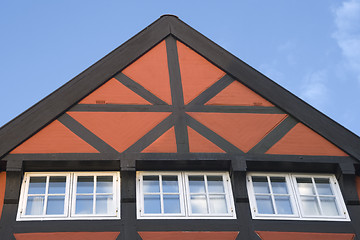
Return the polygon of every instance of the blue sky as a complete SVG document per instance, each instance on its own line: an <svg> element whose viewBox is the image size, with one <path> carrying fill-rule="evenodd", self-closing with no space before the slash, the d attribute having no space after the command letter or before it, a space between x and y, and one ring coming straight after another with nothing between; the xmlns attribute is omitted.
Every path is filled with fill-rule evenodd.
<svg viewBox="0 0 360 240"><path fill-rule="evenodd" d="M237 1L155 1L110 1L74 0L50 1L46 0L18 1L10 1L2 0L0 4L0 126L5 124L80 73L164 14L170 13L178 16L182 20L236 56L264 74L359 136L360 134L360 38L360 0L331 1L293 0L262 1L258 0Z"/></svg>

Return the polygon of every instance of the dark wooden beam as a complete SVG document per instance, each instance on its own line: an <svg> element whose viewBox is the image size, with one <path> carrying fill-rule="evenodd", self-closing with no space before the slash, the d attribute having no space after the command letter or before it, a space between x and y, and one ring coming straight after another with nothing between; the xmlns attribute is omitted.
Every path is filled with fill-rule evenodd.
<svg viewBox="0 0 360 240"><path fill-rule="evenodd" d="M275 105L312 129L343 150L360 161L360 138L356 135L336 122L314 108L270 79L259 72L201 34L183 22L174 17L169 19L171 30L171 34L215 65L240 82Z"/></svg>
<svg viewBox="0 0 360 240"><path fill-rule="evenodd" d="M169 17L165 17L159 19L106 56L84 71L67 83L45 98L8 123L0 129L0 140L2 143L0 146L0 158L28 138L55 119L83 98L133 62L170 34L170 26Z"/></svg>
<svg viewBox="0 0 360 240"><path fill-rule="evenodd" d="M184 109L184 102L182 81L180 71L178 52L177 48L176 39L170 36L166 38L166 45L168 65L170 83L172 100L172 105L174 106L174 110L175 126L174 124L177 149L177 152L189 152L189 143L187 127L185 114Z"/></svg>

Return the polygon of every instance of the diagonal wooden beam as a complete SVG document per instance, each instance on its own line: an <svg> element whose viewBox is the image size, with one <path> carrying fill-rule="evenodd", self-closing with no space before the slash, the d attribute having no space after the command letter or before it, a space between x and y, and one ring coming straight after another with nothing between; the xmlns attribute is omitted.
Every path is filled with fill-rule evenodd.
<svg viewBox="0 0 360 240"><path fill-rule="evenodd" d="M122 73L120 73L115 76L115 77L118 81L142 97L149 102L155 105L168 105L168 104L143 87L143 86L139 84L124 74Z"/></svg>
<svg viewBox="0 0 360 240"><path fill-rule="evenodd" d="M288 116L280 123L268 134L258 143L251 149L247 152L251 154L256 153L264 153L266 152L283 137L299 122L297 120L290 116Z"/></svg>
<svg viewBox="0 0 360 240"><path fill-rule="evenodd" d="M127 149L124 152L125 154L128 153L140 152L150 145L151 144L158 138L167 131L174 125L174 114L172 114L166 118L156 126L137 141Z"/></svg>
<svg viewBox="0 0 360 240"><path fill-rule="evenodd" d="M199 95L188 104L188 106L197 105L202 105L204 104L228 86L234 81L229 75L226 75L216 82L211 86Z"/></svg>
<svg viewBox="0 0 360 240"><path fill-rule="evenodd" d="M242 151L232 144L213 131L208 128L204 125L190 116L186 114L187 120L188 126L189 126L213 143L223 150L228 153L243 153Z"/></svg>
<svg viewBox="0 0 360 240"><path fill-rule="evenodd" d="M69 115L65 113L60 117L58 119L61 123L75 134L82 139L101 153L110 153L115 154L119 152L117 151L100 138L93 133Z"/></svg>

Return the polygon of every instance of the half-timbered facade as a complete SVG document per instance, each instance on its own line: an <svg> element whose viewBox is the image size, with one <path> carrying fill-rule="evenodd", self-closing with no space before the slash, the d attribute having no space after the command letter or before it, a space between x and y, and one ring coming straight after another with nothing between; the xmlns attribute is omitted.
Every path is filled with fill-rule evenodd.
<svg viewBox="0 0 360 240"><path fill-rule="evenodd" d="M0 239L33 240L50 239L155 240L176 239L239 240L273 240L292 239L343 240L360 239L360 179L359 175L360 141L358 137L206 38L174 16L165 15L85 71L0 129Z"/></svg>

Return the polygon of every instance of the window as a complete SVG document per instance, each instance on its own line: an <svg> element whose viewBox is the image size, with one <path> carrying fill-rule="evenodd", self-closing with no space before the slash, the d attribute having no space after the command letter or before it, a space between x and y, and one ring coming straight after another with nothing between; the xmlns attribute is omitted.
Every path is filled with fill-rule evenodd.
<svg viewBox="0 0 360 240"><path fill-rule="evenodd" d="M350 221L338 184L334 175L281 174L249 173L247 177L247 184L251 210L253 218L258 219L293 219L298 220L299 218L305 220L327 220Z"/></svg>
<svg viewBox="0 0 360 240"><path fill-rule="evenodd" d="M25 173L21 191L17 220L33 220L94 219L112 219L120 217L119 209L120 203L119 190L120 192L120 183L119 172L56 172L52 173Z"/></svg>
<svg viewBox="0 0 360 240"><path fill-rule="evenodd" d="M138 181L137 188L137 208L138 218L235 218L235 213L232 192L228 173L220 172L203 173L195 172L137 172Z"/></svg>

